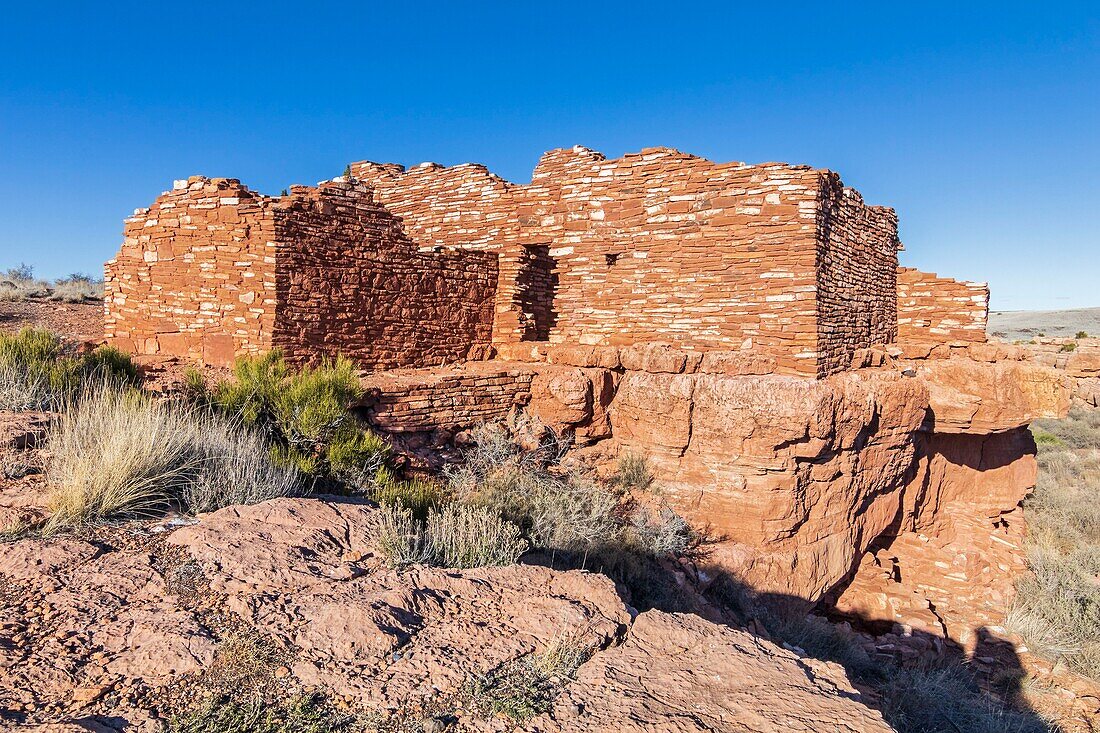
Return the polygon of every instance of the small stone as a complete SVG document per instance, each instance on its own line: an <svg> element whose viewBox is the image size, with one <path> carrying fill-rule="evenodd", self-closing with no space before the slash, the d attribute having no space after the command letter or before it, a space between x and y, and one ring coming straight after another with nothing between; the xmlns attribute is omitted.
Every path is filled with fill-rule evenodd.
<svg viewBox="0 0 1100 733"><path fill-rule="evenodd" d="M449 726L448 722L438 716L424 720L422 726L424 733L443 733Z"/></svg>

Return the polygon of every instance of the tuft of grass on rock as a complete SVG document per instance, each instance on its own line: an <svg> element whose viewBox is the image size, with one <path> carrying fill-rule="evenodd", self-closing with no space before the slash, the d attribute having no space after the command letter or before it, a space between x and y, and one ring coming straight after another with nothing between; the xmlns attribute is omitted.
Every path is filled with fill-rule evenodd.
<svg viewBox="0 0 1100 733"><path fill-rule="evenodd" d="M619 459L615 481L627 491L644 491L650 489L654 481L654 477L650 471L645 457L632 452L626 452Z"/></svg>
<svg viewBox="0 0 1100 733"><path fill-rule="evenodd" d="M542 649L475 679L467 687L474 708L484 717L504 716L517 724L523 724L540 715L550 711L557 696L575 675L577 670L591 655L593 650L571 638L559 637Z"/></svg>
<svg viewBox="0 0 1100 733"><path fill-rule="evenodd" d="M257 696L241 702L229 696L211 698L196 710L173 718L168 725L168 733L342 733L363 730L354 717L338 713L321 695L300 695L272 705Z"/></svg>
<svg viewBox="0 0 1100 733"><path fill-rule="evenodd" d="M145 517L174 505L193 512L206 511L233 504L251 503L298 492L300 480L293 470L271 464L267 443L259 435L223 417L178 404L155 401L139 393L103 386L77 403L60 416L48 439L49 530L97 522L113 517Z"/></svg>

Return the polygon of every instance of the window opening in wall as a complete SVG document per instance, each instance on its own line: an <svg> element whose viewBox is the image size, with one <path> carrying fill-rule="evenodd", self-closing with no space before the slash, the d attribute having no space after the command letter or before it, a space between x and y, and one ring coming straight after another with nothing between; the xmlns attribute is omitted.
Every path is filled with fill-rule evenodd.
<svg viewBox="0 0 1100 733"><path fill-rule="evenodd" d="M611 253L605 255L605 260L608 267L614 266L617 262L619 258L620 254L618 253Z"/></svg>
<svg viewBox="0 0 1100 733"><path fill-rule="evenodd" d="M558 316L555 304L555 299L558 286L557 262L549 253L549 245L526 245L517 284L518 303L523 329L521 341L545 341L556 323Z"/></svg>

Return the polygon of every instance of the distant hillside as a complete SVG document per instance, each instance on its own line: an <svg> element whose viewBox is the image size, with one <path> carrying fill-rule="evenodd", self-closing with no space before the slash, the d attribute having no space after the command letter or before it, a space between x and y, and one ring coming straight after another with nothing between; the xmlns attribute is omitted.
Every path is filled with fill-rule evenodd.
<svg viewBox="0 0 1100 733"><path fill-rule="evenodd" d="M1100 307L1092 308L1045 311L990 311L987 331L991 337L1009 341L1018 340L1028 340L1041 334L1050 337L1073 337L1081 330L1093 336L1100 336Z"/></svg>

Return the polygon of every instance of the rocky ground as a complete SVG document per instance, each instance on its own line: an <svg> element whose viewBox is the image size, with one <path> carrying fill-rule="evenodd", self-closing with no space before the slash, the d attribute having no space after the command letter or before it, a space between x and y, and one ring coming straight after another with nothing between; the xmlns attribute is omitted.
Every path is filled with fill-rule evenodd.
<svg viewBox="0 0 1100 733"><path fill-rule="evenodd" d="M622 731L626 720L652 731L890 731L879 713L864 705L839 666L806 658L751 635L694 617L652 611L640 614L623 603L612 582L602 575L525 565L462 571L416 568L400 572L383 567L370 553L366 530L374 510L367 505L327 499L288 499L217 511L198 519L122 525L49 540L29 538L0 545L0 719L13 726L66 720L128 731L159 731L161 722L206 697L259 693L272 701L315 692L366 730ZM588 657L573 679L551 677L532 687L529 672L514 682L501 683L501 672L565 645Z"/></svg>
<svg viewBox="0 0 1100 733"><path fill-rule="evenodd" d="M206 731L202 720L182 729L180 719L207 709L248 711L303 709L313 722L271 733L366 730L393 733L460 731L884 731L923 708L981 706L984 722L946 728L908 726L906 730L1024 731L1049 730L1037 708L1063 732L1096 730L1097 688L1048 667L1036 678L995 625L968 657L944 642L945 632L927 634L903 625L854 633L845 623L814 626L822 634L784 633L707 605L721 596L699 596L701 616L633 608L628 594L603 575L527 564L460 571L422 567L394 571L375 556L368 538L377 510L367 503L333 497L275 500L248 507L231 507L195 518L175 516L89 528L44 538L26 530L47 512L47 414L0 415L0 728L51 731ZM928 626L952 624L952 606L985 584L973 582L991 564L1012 564L1014 553L969 556L958 549L989 528L975 520L931 539L915 531L898 542L938 543L919 573L886 551L867 556L861 598L882 598L911 617L930 599ZM33 325L59 330L75 341L92 340L99 306L27 303L0 311L0 330ZM931 691L943 658L975 673L978 688L950 701ZM154 390L170 389L182 379L183 363L149 361L143 364ZM1005 406L951 399L970 408L957 415L945 407L936 411L942 421L971 425ZM700 593L704 574L690 566L685 593ZM862 656L857 663L829 644L839 636ZM891 677L885 670L898 659L917 671ZM1016 542L1015 519L995 531ZM944 581L911 588L914 578L937 579ZM998 728L1000 709L1013 709Z"/></svg>
<svg viewBox="0 0 1100 733"><path fill-rule="evenodd" d="M103 304L99 301L90 301L83 303L66 303L46 300L31 299L20 301L0 301L0 331L16 331L25 327L44 328L64 336L76 342L92 341L97 342L103 339Z"/></svg>

